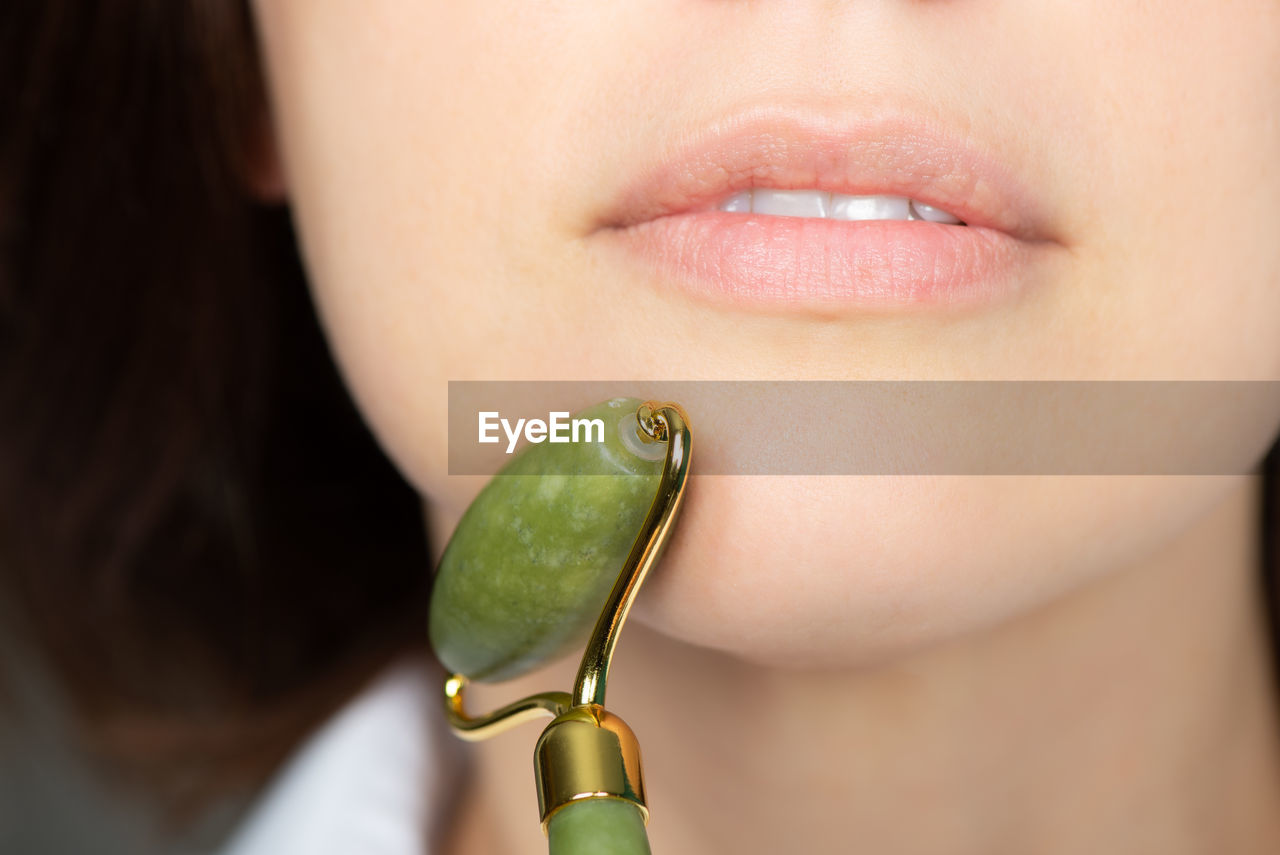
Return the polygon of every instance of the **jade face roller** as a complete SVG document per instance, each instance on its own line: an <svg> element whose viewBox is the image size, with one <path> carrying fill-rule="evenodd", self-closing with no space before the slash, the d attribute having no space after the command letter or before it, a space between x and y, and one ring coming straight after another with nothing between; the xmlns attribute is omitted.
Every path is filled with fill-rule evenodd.
<svg viewBox="0 0 1280 855"><path fill-rule="evenodd" d="M488 483L463 515L442 556L431 595L429 637L439 659L451 673L444 685L444 705L450 725L462 739L481 740L542 714L553 717L534 747L535 773L541 820L552 855L630 855L650 852L645 831L648 818L637 741L627 724L603 707L609 666L618 635L641 583L660 555L680 510L690 463L691 439L687 416L677 404L614 398L576 414L579 419L601 419L605 425L603 442L544 443L527 447ZM572 692L552 691L533 695L479 717L465 713L464 692L469 680L493 682L514 678L586 645Z"/></svg>

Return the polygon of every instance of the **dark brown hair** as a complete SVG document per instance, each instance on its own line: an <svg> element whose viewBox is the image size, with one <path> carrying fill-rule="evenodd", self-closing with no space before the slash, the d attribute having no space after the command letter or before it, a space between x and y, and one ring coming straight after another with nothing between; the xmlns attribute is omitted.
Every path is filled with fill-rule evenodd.
<svg viewBox="0 0 1280 855"><path fill-rule="evenodd" d="M183 793L251 783L393 649L422 641L428 568L417 499L377 450L338 380L310 306L286 210L256 204L246 189L264 110L262 84L249 16L242 4L225 0L8 0L0 6L0 296L0 598L65 685L92 744ZM1261 585L1275 637L1280 455L1266 459Z"/></svg>
<svg viewBox="0 0 1280 855"><path fill-rule="evenodd" d="M251 22L244 4L222 0L118 0L87 4L65 0L7 0L0 14L0 398L0 629L43 658L77 712L89 746L182 800L258 781L310 725L324 715L394 650L424 641L429 564L418 500L376 447L338 378L311 308L286 208L256 203L247 188L266 110Z"/></svg>

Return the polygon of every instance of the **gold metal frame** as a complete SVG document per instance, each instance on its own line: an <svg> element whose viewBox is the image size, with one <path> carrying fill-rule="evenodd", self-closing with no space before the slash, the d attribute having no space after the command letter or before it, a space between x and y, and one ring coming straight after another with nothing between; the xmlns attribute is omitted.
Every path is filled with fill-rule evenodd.
<svg viewBox="0 0 1280 855"><path fill-rule="evenodd" d="M691 458L691 435L686 414L677 403L647 401L636 410L638 427L650 440L668 443L660 481L649 511L606 602L583 654L572 693L551 691L529 696L483 715L471 716L465 712L464 694L468 679L457 673L449 675L444 682L444 706L449 723L456 734L469 742L488 738L529 720L547 715L554 717L538 741L534 756L543 831L554 811L577 799L602 797L621 798L636 804L648 822L637 741L627 724L604 708L607 679L617 639L642 582L660 558L682 504Z"/></svg>

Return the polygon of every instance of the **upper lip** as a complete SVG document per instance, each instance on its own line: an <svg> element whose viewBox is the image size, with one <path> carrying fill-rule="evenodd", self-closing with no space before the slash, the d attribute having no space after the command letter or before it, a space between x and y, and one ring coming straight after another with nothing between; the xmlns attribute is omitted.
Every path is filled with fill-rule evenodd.
<svg viewBox="0 0 1280 855"><path fill-rule="evenodd" d="M726 196L749 188L810 189L853 195L891 195L908 197L954 214L971 227L994 229L1025 241L1047 239L1045 216L1021 177L968 134L957 132L942 121L925 119L921 114L893 113L841 116L780 108L759 108L732 115L692 136L675 151L644 166L635 179L625 184L600 223L603 228L623 229L666 216L704 210Z"/></svg>

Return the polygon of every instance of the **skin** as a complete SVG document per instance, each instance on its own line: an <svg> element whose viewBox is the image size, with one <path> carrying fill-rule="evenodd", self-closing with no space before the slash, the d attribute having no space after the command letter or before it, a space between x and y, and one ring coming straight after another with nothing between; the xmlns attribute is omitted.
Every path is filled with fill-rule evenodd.
<svg viewBox="0 0 1280 855"><path fill-rule="evenodd" d="M447 475L447 381L465 379L1275 379L1280 377L1280 169L1279 165L1280 6L1269 0L1188 0L1177 11L1141 2L937 3L445 2L259 0L255 5L270 77L277 169L264 172L292 204L320 315L352 392L383 447L424 497L438 546L481 483ZM823 850L841 841L899 853L1276 851L1280 832L1266 807L1280 799L1280 754L1253 573L1255 478L839 477L694 478L676 539L633 611L611 700L642 737L653 804L655 852ZM962 127L1034 189L1053 240L1019 297L965 312L782 312L711 306L662 287L653 272L614 252L598 221L634 171L710 117L772 102L807 107L906 104ZM448 851L542 851L528 787L528 745L513 737L477 747L477 786ZM1258 459L1279 426L1270 414L1225 422L1221 437ZM661 702L675 686L718 715L712 728ZM679 343L679 366L654 366L643 339ZM524 679L495 698L554 687Z"/></svg>

